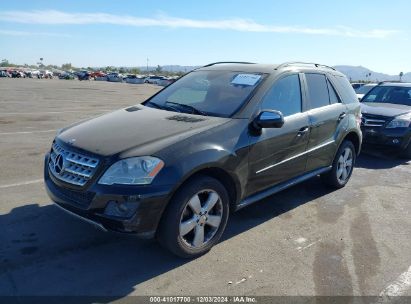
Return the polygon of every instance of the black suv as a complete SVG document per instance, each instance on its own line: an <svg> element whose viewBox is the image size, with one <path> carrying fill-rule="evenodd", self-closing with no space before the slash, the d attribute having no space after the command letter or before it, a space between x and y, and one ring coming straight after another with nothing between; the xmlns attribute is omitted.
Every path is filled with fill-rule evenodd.
<svg viewBox="0 0 411 304"><path fill-rule="evenodd" d="M142 237L157 237L164 246L181 257L193 257L204 253L217 243L224 231L230 211L235 211L291 186L320 174L326 184L340 189L348 182L362 142L360 105L354 91L345 76L331 68L317 64L293 63L270 65L225 62L210 64L191 72L150 98L141 105L136 105L71 126L60 131L45 158L45 184L50 197L60 207L105 229L136 234Z"/></svg>
<svg viewBox="0 0 411 304"><path fill-rule="evenodd" d="M404 157L411 158L411 83L384 82L375 87L365 95L361 101L362 113L362 129L364 136L364 143L377 147L389 148L389 150L398 150Z"/></svg>

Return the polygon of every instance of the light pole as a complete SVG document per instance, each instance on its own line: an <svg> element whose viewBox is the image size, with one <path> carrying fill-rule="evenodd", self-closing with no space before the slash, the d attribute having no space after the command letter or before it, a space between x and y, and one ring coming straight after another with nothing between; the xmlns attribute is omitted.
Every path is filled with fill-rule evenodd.
<svg viewBox="0 0 411 304"><path fill-rule="evenodd" d="M37 63L41 69L42 67L43 69L44 64L43 66L43 58L40 58L40 62L37 62Z"/></svg>
<svg viewBox="0 0 411 304"><path fill-rule="evenodd" d="M147 58L147 68L146 66L147 70L147 74L148 72L148 70L149 58Z"/></svg>

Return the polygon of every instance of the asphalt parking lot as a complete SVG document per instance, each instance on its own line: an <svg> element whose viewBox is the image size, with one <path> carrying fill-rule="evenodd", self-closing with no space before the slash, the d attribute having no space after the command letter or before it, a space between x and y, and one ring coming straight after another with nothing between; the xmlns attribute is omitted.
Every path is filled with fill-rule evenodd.
<svg viewBox="0 0 411 304"><path fill-rule="evenodd" d="M180 260L162 249L155 241L139 240L133 237L103 232L63 212L52 204L46 194L42 183L43 157L48 149L57 129L77 121L140 102L157 91L158 86L103 82L24 79L0 79L0 295L82 295L123 297L129 295L384 295L396 288L398 294L411 296L411 163L388 155L362 154L359 158L351 180L344 189L331 191L323 187L319 178L301 184L244 209L232 216L223 240L207 254L195 260Z"/></svg>

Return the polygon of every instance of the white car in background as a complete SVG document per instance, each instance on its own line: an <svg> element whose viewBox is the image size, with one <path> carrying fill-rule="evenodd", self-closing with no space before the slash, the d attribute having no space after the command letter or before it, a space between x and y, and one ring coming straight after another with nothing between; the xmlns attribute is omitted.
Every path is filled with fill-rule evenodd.
<svg viewBox="0 0 411 304"><path fill-rule="evenodd" d="M30 73L31 74L31 78L38 78L40 74L40 71L38 70L31 70Z"/></svg>
<svg viewBox="0 0 411 304"><path fill-rule="evenodd" d="M158 85L163 86L164 86L164 87L169 85L175 81L175 79L170 77L163 77L163 79L161 79L158 81Z"/></svg>
<svg viewBox="0 0 411 304"><path fill-rule="evenodd" d="M110 73L105 77L107 77L107 81L112 82L123 82L123 76L121 74L117 73Z"/></svg>
<svg viewBox="0 0 411 304"><path fill-rule="evenodd" d="M159 76L151 75L147 77L146 77L144 81L145 83L154 84L160 85L160 83L164 78L163 76Z"/></svg>
<svg viewBox="0 0 411 304"><path fill-rule="evenodd" d="M372 89L378 85L375 83L369 83L371 84L366 84L362 86L356 90L356 94L359 101L360 100Z"/></svg>
<svg viewBox="0 0 411 304"><path fill-rule="evenodd" d="M137 75L134 75L130 74L132 75L127 75L127 77L125 79L126 83L137 84L143 84L145 80L145 77Z"/></svg>

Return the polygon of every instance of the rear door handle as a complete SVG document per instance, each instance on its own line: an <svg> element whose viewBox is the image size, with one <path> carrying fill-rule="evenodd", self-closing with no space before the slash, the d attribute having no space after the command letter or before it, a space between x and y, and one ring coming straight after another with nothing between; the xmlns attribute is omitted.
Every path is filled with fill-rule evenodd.
<svg viewBox="0 0 411 304"><path fill-rule="evenodd" d="M338 121L340 121L346 117L346 113L344 112L340 114L338 118Z"/></svg>
<svg viewBox="0 0 411 304"><path fill-rule="evenodd" d="M297 136L302 136L306 134L309 130L309 128L310 127L306 126L302 128L298 131Z"/></svg>

